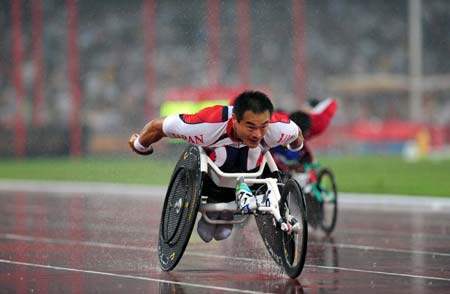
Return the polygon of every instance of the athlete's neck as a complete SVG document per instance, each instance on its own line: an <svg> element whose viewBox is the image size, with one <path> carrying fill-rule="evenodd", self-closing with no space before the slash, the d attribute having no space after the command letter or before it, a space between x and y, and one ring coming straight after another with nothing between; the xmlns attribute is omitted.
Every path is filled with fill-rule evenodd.
<svg viewBox="0 0 450 294"><path fill-rule="evenodd" d="M232 128L230 134L230 138L234 141L239 142L243 142L236 134L236 130L235 132L234 128Z"/></svg>

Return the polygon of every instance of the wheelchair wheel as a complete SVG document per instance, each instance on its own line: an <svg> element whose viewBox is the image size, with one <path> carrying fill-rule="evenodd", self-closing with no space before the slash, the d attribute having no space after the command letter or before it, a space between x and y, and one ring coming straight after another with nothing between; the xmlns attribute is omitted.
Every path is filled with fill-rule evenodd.
<svg viewBox="0 0 450 294"><path fill-rule="evenodd" d="M159 256L161 269L165 271L170 271L178 264L184 252L190 238L196 219L200 203L202 183L202 174L200 170L200 156L198 148L194 146L188 146L181 155L177 163L171 178L165 198L160 222L158 252Z"/></svg>
<svg viewBox="0 0 450 294"><path fill-rule="evenodd" d="M281 192L280 209L281 215L286 222L296 226L299 228L289 233L280 230L281 235L282 253L282 264L288 276L292 278L295 278L299 276L303 269L306 257L308 233L308 228L304 198L300 186L296 181L291 179L291 180L286 181L285 185Z"/></svg>
<svg viewBox="0 0 450 294"><path fill-rule="evenodd" d="M330 234L334 229L336 223L337 217L337 188L335 178L331 170L327 168L322 168L324 169L319 170L317 180L318 185L318 189L322 196L323 200L320 204L320 208L319 212L320 216L320 226L326 234Z"/></svg>
<svg viewBox="0 0 450 294"><path fill-rule="evenodd" d="M276 263L278 265L283 268L283 251L282 242L281 231L278 226L276 221L272 214L266 213L268 214L255 214L255 221L257 225L259 232L267 251ZM265 170L262 178L269 177L279 178L279 183L284 182L280 174L272 174L269 170ZM256 189L252 191L255 194L261 194L267 192L267 186L263 185L261 186L255 185Z"/></svg>
<svg viewBox="0 0 450 294"><path fill-rule="evenodd" d="M268 252L275 262L281 267L283 267L283 252L281 234L281 230L277 227L276 222L274 218L271 214L259 214L255 216L255 220L261 237Z"/></svg>

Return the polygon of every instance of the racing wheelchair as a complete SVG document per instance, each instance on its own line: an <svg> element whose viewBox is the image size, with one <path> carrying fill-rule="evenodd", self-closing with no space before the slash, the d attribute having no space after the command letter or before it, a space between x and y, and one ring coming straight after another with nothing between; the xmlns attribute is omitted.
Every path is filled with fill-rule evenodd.
<svg viewBox="0 0 450 294"><path fill-rule="evenodd" d="M301 188L295 180L282 181L281 175L270 153L265 151L260 167L257 171L249 173L226 173L220 170L201 147L189 145L182 153L174 169L166 194L162 211L159 232L158 252L161 270L172 271L181 259L188 243L197 218L198 213L201 213L207 222L215 224L238 224L244 222L248 216L254 215L259 232L269 253L276 263L292 278L298 277L303 270L307 249L308 228L305 203ZM237 198L234 188L246 182L256 200L244 211L239 207L237 199L227 202L212 201L211 185L223 191L232 190L232 197ZM214 220L209 218L206 213L228 211L233 213L233 220Z"/></svg>

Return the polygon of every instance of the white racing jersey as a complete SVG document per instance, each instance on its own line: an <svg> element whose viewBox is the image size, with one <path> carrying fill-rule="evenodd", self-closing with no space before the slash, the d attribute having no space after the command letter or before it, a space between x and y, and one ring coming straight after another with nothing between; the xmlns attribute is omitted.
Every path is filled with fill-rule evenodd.
<svg viewBox="0 0 450 294"><path fill-rule="evenodd" d="M177 114L166 117L163 123L163 131L168 138L179 138L184 140L193 145L204 147L210 157L215 163L219 167L225 172L245 172L252 171L260 165L263 153L262 152L276 146L290 143L297 139L298 135L298 126L285 115L275 113L272 117L270 122L268 131L257 148L250 148L242 143L231 138L232 122L231 118L233 106L222 106L218 105L206 108L194 114Z"/></svg>

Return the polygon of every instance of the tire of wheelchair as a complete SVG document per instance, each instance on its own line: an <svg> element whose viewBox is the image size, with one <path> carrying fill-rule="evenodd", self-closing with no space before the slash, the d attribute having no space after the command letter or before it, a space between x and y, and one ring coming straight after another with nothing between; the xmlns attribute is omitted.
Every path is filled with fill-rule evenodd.
<svg viewBox="0 0 450 294"><path fill-rule="evenodd" d="M308 227L306 215L305 203L301 189L297 182L294 180L287 180L281 190L280 211L283 215L286 209L284 205L287 197L290 193L295 197L300 213L300 217L299 221L302 227L300 239L300 252L297 252L298 259L294 264L292 261L292 240L286 232L282 231L280 227L276 222L274 218L271 214L259 214L255 215L255 220L259 231L266 248L273 259L280 267L284 269L287 275L292 278L295 278L299 276L303 269L306 257L307 247Z"/></svg>
<svg viewBox="0 0 450 294"><path fill-rule="evenodd" d="M266 213L268 214L255 214L255 221L257 225L260 235L266 248L270 255L278 266L283 267L282 256L282 251L283 251L281 235L281 230L277 226L276 222L272 214ZM261 178L273 177L278 178L278 182L284 182L282 175L278 174L272 174L269 170L265 170ZM255 185L255 188L252 187L254 194L258 194L265 193L267 189L266 185L261 186Z"/></svg>
<svg viewBox="0 0 450 294"><path fill-rule="evenodd" d="M172 175L166 194L162 211L160 223L159 234L158 253L161 270L168 271L174 269L182 257L190 238L196 219L200 203L202 184L202 174L200 170L200 156L198 147L192 146L188 146L183 152L179 158Z"/></svg>
<svg viewBox="0 0 450 294"><path fill-rule="evenodd" d="M337 219L337 205L338 197L336 181L333 172L328 168L323 168L318 171L317 179L319 187L325 177L329 177L330 182L332 191L331 191L334 195L335 200L332 207L331 215L322 215L327 212L325 212L323 207L321 207L321 212L322 214L320 220L320 226L323 231L328 235L332 233L335 227ZM328 224L325 220L325 218L330 219L330 221Z"/></svg>
<svg viewBox="0 0 450 294"><path fill-rule="evenodd" d="M283 266L285 271L289 277L294 278L298 277L302 272L306 259L308 235L308 226L306 214L306 209L304 197L301 188L296 180L291 179L286 181L281 193L280 208L280 212L283 217L288 208L291 213L296 210L298 215L296 215L297 222L301 224L301 230L299 234L295 232L290 234L281 230L281 236L283 252L282 256ZM289 199L293 200L290 206L288 201Z"/></svg>
<svg viewBox="0 0 450 294"><path fill-rule="evenodd" d="M281 267L283 267L283 250L282 243L281 230L277 226L274 217L270 214L255 214L255 219L260 235L267 250L270 255L276 263Z"/></svg>

